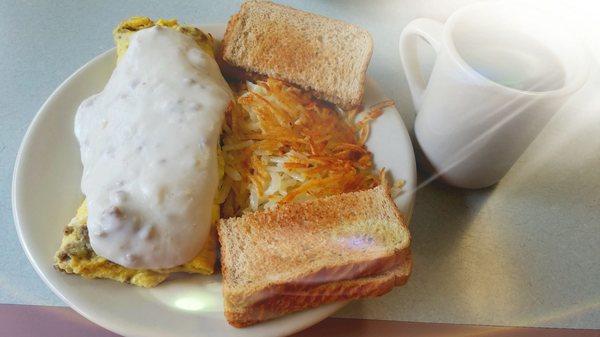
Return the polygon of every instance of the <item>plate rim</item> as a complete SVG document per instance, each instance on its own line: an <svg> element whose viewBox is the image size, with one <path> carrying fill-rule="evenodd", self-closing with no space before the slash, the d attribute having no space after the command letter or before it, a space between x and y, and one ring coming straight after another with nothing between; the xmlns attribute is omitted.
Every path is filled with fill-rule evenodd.
<svg viewBox="0 0 600 337"><path fill-rule="evenodd" d="M20 212L19 205L20 193L19 189L21 169L24 152L30 149L31 135L38 126L47 107L64 89L73 79L93 64L98 62L108 54L113 53L115 48L112 48L99 54L87 62L70 75L51 93L38 110L29 125L22 140L18 150L13 171L11 189L11 204L14 224L21 247L25 253L27 258L37 274L51 291L71 308L87 319L113 332L119 333L120 332L107 327L103 324L99 323L84 311L67 299L54 285L46 276L39 266L32 254L27 243L25 242L24 235L19 216Z"/></svg>
<svg viewBox="0 0 600 337"><path fill-rule="evenodd" d="M40 121L47 112L48 107L65 89L71 82L83 72L116 51L116 47L112 47L89 60L71 74L51 93L38 110L29 124L20 144L16 157L12 176L11 193L11 203L13 219L19 242L29 261L38 275L49 289L68 306L87 319L110 331L123 335L136 334L127 328L112 324L82 309L67 298L62 293L47 277L38 264L25 240L24 234L19 215L22 211L19 205L23 179L21 178L24 155L31 149L32 135L39 127ZM407 128L396 107L394 107L397 117L402 125L400 132L411 151L411 161L407 163L411 176L403 178L412 185L416 185L416 163L412 143ZM348 303L349 301L328 304L332 307L315 320L304 320L293 328L285 331L285 334L292 334L312 326L329 317ZM409 190L405 218L408 226L413 212L415 199L414 186ZM224 30L226 23L215 23L198 25L200 29L207 31ZM377 90L382 96L386 97L377 81L368 75L366 81Z"/></svg>

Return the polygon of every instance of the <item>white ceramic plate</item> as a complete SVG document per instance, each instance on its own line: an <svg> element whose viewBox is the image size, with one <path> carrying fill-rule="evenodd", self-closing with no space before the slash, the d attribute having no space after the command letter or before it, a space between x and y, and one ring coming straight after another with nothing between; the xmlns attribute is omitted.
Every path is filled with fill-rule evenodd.
<svg viewBox="0 0 600 337"><path fill-rule="evenodd" d="M331 315L345 303L336 303L294 314L243 329L233 328L224 320L220 276L184 276L165 283L153 289L144 289L105 280L91 280L64 274L53 269L53 256L60 243L63 228L68 222L83 199L80 189L81 167L78 146L73 133L73 119L77 108L83 99L102 90L115 65L115 51L111 50L98 56L69 77L47 100L31 123L19 150L13 180L13 210L15 222L21 243L30 261L40 276L53 292L79 313L94 322L119 334L130 336L274 336L290 334L310 326ZM416 183L415 162L410 139L398 112L393 108L387 108L384 114L373 123L368 145L378 166L388 168L396 178L406 179L406 191L413 191ZM365 105L373 104L386 99L373 81L369 80L366 87ZM414 198L412 193L405 193L395 200L402 211L410 217ZM223 34L225 25L213 25L201 27L220 39Z"/></svg>

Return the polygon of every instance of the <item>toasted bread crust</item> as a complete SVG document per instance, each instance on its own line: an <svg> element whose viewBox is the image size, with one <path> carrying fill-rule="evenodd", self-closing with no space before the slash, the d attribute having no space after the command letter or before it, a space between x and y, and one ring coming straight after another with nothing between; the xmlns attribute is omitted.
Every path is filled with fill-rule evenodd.
<svg viewBox="0 0 600 337"><path fill-rule="evenodd" d="M249 72L272 77L294 84L311 93L316 97L333 103L344 109L348 109L361 105L366 78L366 72L373 50L373 42L369 33L353 25L295 9L287 6L260 1L248 1L241 5L240 12L232 16L228 24L220 51L223 59L231 65Z"/></svg>
<svg viewBox="0 0 600 337"><path fill-rule="evenodd" d="M272 283L256 292L248 293L248 291L233 291L229 288L225 300L235 305L253 305L253 303L259 303L279 296L292 290L310 289L310 287L322 285L324 282L328 283L355 279L380 274L390 270L397 266L410 253L407 249L397 251L392 255L372 260L365 259L365 260L337 266L330 266L322 268L315 272L304 275L297 280L283 283ZM222 273L224 275L229 273L228 267L221 263ZM228 286L224 284L224 289Z"/></svg>
<svg viewBox="0 0 600 337"><path fill-rule="evenodd" d="M377 297L385 294L395 287L404 285L407 281L412 269L412 259L409 251L396 268L383 274L365 278L333 282L322 284L299 287L291 285L276 296L248 307L243 308L238 311L225 309L225 317L232 326L240 328L245 327L290 313L317 307L326 304L368 297Z"/></svg>
<svg viewBox="0 0 600 337"><path fill-rule="evenodd" d="M265 235L284 231L291 238L302 234L310 242L320 239L320 235L335 233L343 221L347 223L360 222L366 219L374 219L383 222L400 224L395 235L401 236L403 240L393 247L384 247L382 242L374 241L358 247L371 247L376 250L369 252L362 252L356 257L340 263L336 260L324 260L326 256L319 256L318 264L311 266L303 266L299 272L295 272L292 281L296 283L316 284L363 277L382 273L394 267L410 245L410 235L403 218L392 199L387 184L369 190L349 193L299 203L282 205L274 210L259 211L246 216L221 220L217 227L221 249L221 265L224 281L224 294L228 301L237 305L245 305L260 301L277 293L282 286L290 282L290 280L265 282L255 282L250 286L234 286L235 273L229 269L235 258L232 254L238 254L242 252L232 251L247 243L234 241L236 236L231 232L244 232L245 240L249 240L256 236L253 232ZM244 255L255 254L263 255L251 248L243 251ZM332 227L332 230L324 233L319 231ZM350 254L354 248L350 247L346 251Z"/></svg>
<svg viewBox="0 0 600 337"><path fill-rule="evenodd" d="M255 212L242 217L221 220L217 227L221 244L221 267L223 275L223 290L226 316L234 326L245 326L290 312L301 310L332 302L371 296L378 296L405 282L411 270L410 235L403 219L392 198L388 186L384 184L369 190L349 193L298 203L282 205L273 210ZM368 244L362 242L357 246L344 246L339 248L329 245L328 234L345 233L341 238L355 238L361 235L372 235L383 231L385 237L403 238L380 242L375 235ZM318 250L312 255L319 261L318 268L312 268L312 259L297 258L305 253L296 250L296 245L287 243L286 237L301 242L301 247L316 240L326 240L325 246L317 244ZM286 264L282 265L264 246L276 246L277 255L283 254ZM354 258L328 259L330 248L343 255L350 254ZM375 247L377 254L373 254L368 250L354 250L365 245ZM259 274L256 269L263 263L270 267ZM282 253L288 248L293 253L289 256ZM271 275L286 275L271 280ZM380 248L385 248L385 254L381 254ZM239 263L244 259L251 264Z"/></svg>

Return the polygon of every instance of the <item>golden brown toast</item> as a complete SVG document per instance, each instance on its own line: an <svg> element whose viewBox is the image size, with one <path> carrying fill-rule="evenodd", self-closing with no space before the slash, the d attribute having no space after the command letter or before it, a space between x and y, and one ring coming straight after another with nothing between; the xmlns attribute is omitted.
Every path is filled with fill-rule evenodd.
<svg viewBox="0 0 600 337"><path fill-rule="evenodd" d="M296 287L292 285L283 292L276 296L248 307L244 307L239 310L233 306L228 306L231 310L224 312L229 324L239 328L251 325L286 314L308 309L331 303L384 295L395 287L404 285L407 281L412 269L412 259L408 253L401 263L393 269L378 275L356 279L332 282L302 287Z"/></svg>
<svg viewBox="0 0 600 337"><path fill-rule="evenodd" d="M348 109L360 105L363 97L366 72L373 50L372 38L367 31L347 23L266 1L247 1L242 4L240 11L230 19L222 44L221 54L224 60L231 65L250 72L283 80L311 92L317 97L333 103L344 109Z"/></svg>
<svg viewBox="0 0 600 337"><path fill-rule="evenodd" d="M399 280L407 278L410 272L410 233L387 188L382 185L369 190L342 194L300 203L286 204L272 210L250 213L241 217L221 220L217 227L221 248L221 263L226 316L233 326L243 326L290 312L300 310L335 301L379 295L390 290L398 274L389 271L400 270ZM330 295L336 287L344 290L344 294Z"/></svg>

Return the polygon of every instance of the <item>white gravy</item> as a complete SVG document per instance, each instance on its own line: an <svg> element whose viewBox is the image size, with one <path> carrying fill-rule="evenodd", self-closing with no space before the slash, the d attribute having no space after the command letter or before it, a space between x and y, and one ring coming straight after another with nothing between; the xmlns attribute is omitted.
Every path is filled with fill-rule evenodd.
<svg viewBox="0 0 600 337"><path fill-rule="evenodd" d="M123 266L133 268L157 269L173 267L189 261L199 252L208 237L211 224L211 207L218 188L217 147L225 110L231 99L231 93L213 57L201 49L192 38L169 28L155 27L136 32L131 38L129 48L120 61L103 91L85 100L78 109L75 120L75 134L79 142L84 171L81 186L88 203L88 229L92 247L97 254Z"/></svg>

